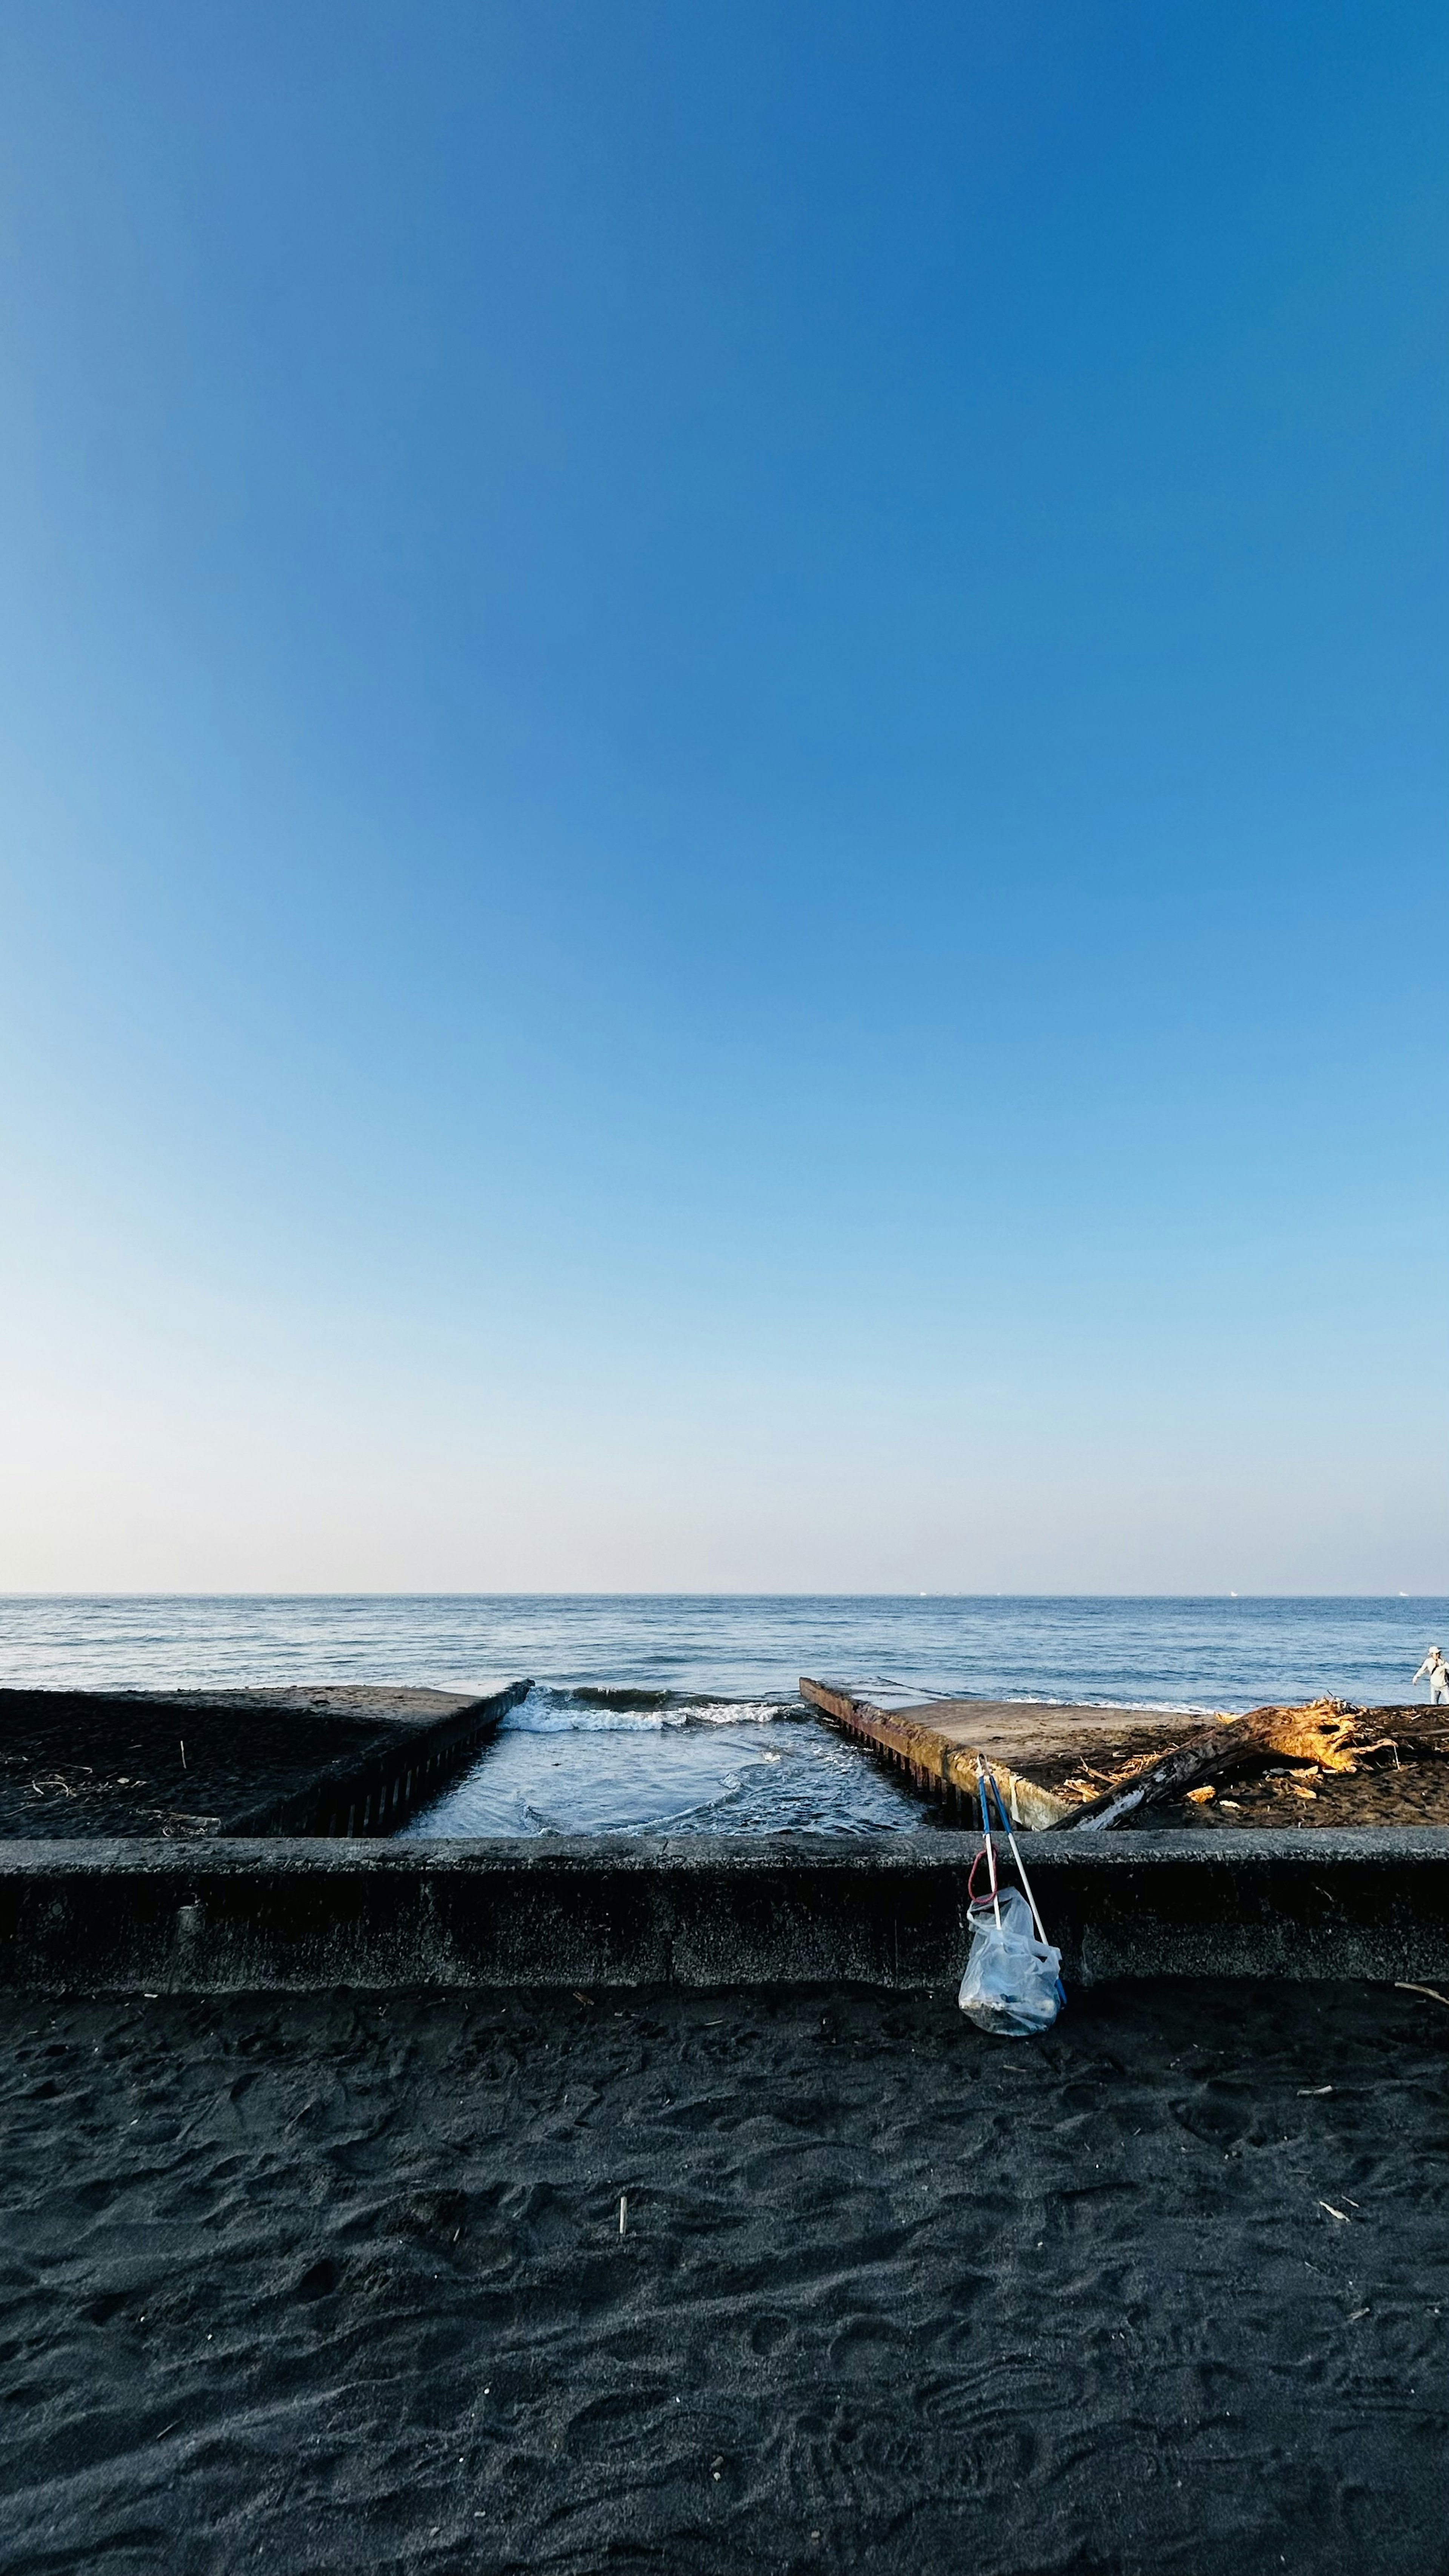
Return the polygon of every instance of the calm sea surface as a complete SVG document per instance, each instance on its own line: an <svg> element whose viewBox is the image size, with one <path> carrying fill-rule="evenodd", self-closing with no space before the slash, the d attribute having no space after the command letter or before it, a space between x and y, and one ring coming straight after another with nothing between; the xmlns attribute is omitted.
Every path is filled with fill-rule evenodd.
<svg viewBox="0 0 1449 2576"><path fill-rule="evenodd" d="M537 1686L470 1772L406 1830L429 1835L645 1830L931 1830L931 1812L799 1705L798 1675L971 1695L1229 1710L1330 1692L1363 1703L1407 1699L1413 1671L1436 1638L1449 1642L1449 1603L1442 1599L528 1596L0 1596L0 1685L172 1687L322 1681L426 1684L470 1691L529 1674Z"/></svg>

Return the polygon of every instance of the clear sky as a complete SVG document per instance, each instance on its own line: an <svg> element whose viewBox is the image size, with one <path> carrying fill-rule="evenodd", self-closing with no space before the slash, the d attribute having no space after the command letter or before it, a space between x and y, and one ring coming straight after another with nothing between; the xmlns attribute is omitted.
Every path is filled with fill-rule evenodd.
<svg viewBox="0 0 1449 2576"><path fill-rule="evenodd" d="M389 0L10 0L0 16L0 1293L0 1588L1443 1590L1446 1558L1446 815L1449 16L1441 5L1129 0L730 0Z"/></svg>

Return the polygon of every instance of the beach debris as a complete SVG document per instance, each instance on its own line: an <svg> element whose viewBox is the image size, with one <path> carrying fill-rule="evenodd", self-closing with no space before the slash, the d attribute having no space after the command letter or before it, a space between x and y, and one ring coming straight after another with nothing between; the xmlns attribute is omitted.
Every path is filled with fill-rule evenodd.
<svg viewBox="0 0 1449 2576"><path fill-rule="evenodd" d="M1316 2098L1329 2095L1333 2092L1334 2088L1332 2084L1326 2084L1311 2088L1299 2088L1299 2098Z"/></svg>
<svg viewBox="0 0 1449 2576"><path fill-rule="evenodd" d="M1159 1758L1145 1757L1125 1784L1086 1803L1068 1823L1071 1830L1104 1830L1138 1808L1182 1797L1210 1773L1221 1779L1239 1770L1264 1766L1265 1757L1275 1755L1325 1771L1352 1774L1357 1770L1357 1755L1372 1748L1353 1744L1358 1713L1345 1703L1327 1698L1299 1707L1268 1705L1238 1717L1226 1717Z"/></svg>
<svg viewBox="0 0 1449 2576"><path fill-rule="evenodd" d="M1449 2007L1449 1997L1426 1985L1407 1981L1395 1981L1395 1990L1411 1992L1429 1997Z"/></svg>
<svg viewBox="0 0 1449 2576"><path fill-rule="evenodd" d="M1319 2199L1318 2206L1322 2209L1333 2219L1342 2223L1351 2223L1347 2211L1339 2209L1325 2200Z"/></svg>
<svg viewBox="0 0 1449 2576"><path fill-rule="evenodd" d="M970 1915L971 1950L958 1994L959 2007L980 2029L999 2036L1030 2036L1051 2027L1061 2009L1060 1951L1038 1938L1030 1909L1018 1889L1007 1888L990 1901L990 1910Z"/></svg>
<svg viewBox="0 0 1449 2576"><path fill-rule="evenodd" d="M1204 1804L1216 1800L1217 1792L1213 1784L1206 1784L1186 1792L1187 1801L1196 1804Z"/></svg>
<svg viewBox="0 0 1449 2576"><path fill-rule="evenodd" d="M625 2236L627 2227L628 2193L621 2193L619 2200L618 2219L618 2232L621 2239Z"/></svg>
<svg viewBox="0 0 1449 2576"><path fill-rule="evenodd" d="M1060 1976L1061 1952L1049 1943L996 1782L978 1753L978 1789L983 1839L968 1882L970 1951L958 1994L959 2007L978 2028L998 2036L1031 2036L1052 2026L1066 1998ZM1021 1883L1021 1889L999 1886L988 1798L992 1798ZM989 1892L977 1897L973 1884L982 1858L988 1863Z"/></svg>
<svg viewBox="0 0 1449 2576"><path fill-rule="evenodd" d="M67 1769L43 1770L32 1774L29 1785L31 1794L41 1798L63 1797L69 1800L99 1804L114 1797L117 1793L144 1789L150 1784L145 1774L108 1774L98 1777L92 1764L71 1764ZM220 1819L203 1819L208 1830L219 1829ZM170 1811L156 1810L143 1811L159 1816ZM14 1762L15 1756L1 1758Z"/></svg>

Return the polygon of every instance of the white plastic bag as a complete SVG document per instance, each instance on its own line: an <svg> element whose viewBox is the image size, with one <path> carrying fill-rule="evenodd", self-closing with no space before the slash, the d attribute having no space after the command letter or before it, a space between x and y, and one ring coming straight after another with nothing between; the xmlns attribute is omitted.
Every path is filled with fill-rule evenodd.
<svg viewBox="0 0 1449 2576"><path fill-rule="evenodd" d="M970 1915L971 1948L958 1996L959 2006L980 2029L1001 2036L1031 2036L1052 2026L1061 2007L1060 1951L1037 1937L1030 1908L1019 1890L1010 1887L999 1892L1000 1928L990 1907Z"/></svg>

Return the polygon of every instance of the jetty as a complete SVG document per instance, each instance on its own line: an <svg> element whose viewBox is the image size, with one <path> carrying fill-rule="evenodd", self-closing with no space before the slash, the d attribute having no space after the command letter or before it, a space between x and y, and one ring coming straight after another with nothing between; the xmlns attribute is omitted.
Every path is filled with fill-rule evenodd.
<svg viewBox="0 0 1449 2576"><path fill-rule="evenodd" d="M1253 1803L1255 1782L1266 1771L1317 1802L1322 1784L1342 1789L1373 1761L1392 1762L1396 1779L1442 1777L1449 1733L1438 1712L1418 1706L1359 1707L1328 1696L1303 1704L1269 1704L1241 1713L942 1698L921 1702L907 1691L873 1686L869 1692L801 1676L801 1698L908 1777L918 1791L944 1801L953 1820L975 1825L979 1817L979 1766L989 1769L1016 1825L1032 1831L1096 1832L1174 1805L1187 1814L1229 1782ZM1444 1798L1432 1786L1390 1805L1393 1821L1444 1823ZM1339 1813L1337 1821L1352 1825L1367 1819Z"/></svg>
<svg viewBox="0 0 1449 2576"><path fill-rule="evenodd" d="M800 1696L967 1823L977 1819L977 1753L991 1768L1014 1823L1028 1830L1049 1830L1080 1817L1087 1803L1138 1771L1145 1762L1199 1738L1211 1721L1200 1712L959 1698L920 1700L882 1685L863 1688L800 1676ZM1061 1794L1068 1781L1075 1783L1075 1794Z"/></svg>
<svg viewBox="0 0 1449 2576"><path fill-rule="evenodd" d="M405 1686L326 1685L160 1691L0 1690L0 1840L135 1836L174 1840L265 1835L373 1839L390 1836L470 1762L532 1686L525 1678L481 1695Z"/></svg>

